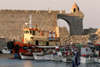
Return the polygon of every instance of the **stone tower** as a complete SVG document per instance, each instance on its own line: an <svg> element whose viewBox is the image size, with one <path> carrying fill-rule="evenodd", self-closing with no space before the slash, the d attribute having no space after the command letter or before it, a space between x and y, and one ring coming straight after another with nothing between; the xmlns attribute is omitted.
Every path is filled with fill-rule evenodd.
<svg viewBox="0 0 100 67"><path fill-rule="evenodd" d="M71 13L78 12L79 10L79 8L75 2L71 9Z"/></svg>

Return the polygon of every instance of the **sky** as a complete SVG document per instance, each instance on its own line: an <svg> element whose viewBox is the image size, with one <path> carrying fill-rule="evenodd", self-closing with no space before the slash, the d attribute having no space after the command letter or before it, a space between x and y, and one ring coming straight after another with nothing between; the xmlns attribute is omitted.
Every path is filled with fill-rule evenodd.
<svg viewBox="0 0 100 67"><path fill-rule="evenodd" d="M13 9L17 10L21 9L19 10L48 10L48 8L51 10L66 10L66 13L70 13L71 11L71 9L74 3L76 3L79 7L81 12L82 11L84 15L83 23L83 27L84 29L92 27L90 28L100 28L100 16L99 18L100 14L100 0L0 0L0 9L11 9L15 10ZM68 24L63 20L58 20L59 24L58 22L58 25L63 26L69 27L68 26ZM62 22L64 23L61 23Z"/></svg>

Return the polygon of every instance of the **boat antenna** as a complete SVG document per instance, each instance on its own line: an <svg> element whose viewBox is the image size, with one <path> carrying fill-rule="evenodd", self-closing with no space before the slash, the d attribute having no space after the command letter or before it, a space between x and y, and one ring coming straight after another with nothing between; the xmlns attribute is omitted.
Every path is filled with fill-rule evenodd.
<svg viewBox="0 0 100 67"><path fill-rule="evenodd" d="M55 14L55 10L54 12L54 24L55 36L55 41L57 37L56 34L56 25ZM54 43L57 44L57 42Z"/></svg>
<svg viewBox="0 0 100 67"><path fill-rule="evenodd" d="M29 26L30 30L32 28L31 23L32 14L31 16L30 14L30 19Z"/></svg>

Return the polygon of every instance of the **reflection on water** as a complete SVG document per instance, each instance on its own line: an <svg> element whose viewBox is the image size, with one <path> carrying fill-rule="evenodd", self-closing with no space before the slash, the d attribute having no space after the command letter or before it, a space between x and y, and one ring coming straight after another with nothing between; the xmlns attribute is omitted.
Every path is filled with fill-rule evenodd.
<svg viewBox="0 0 100 67"><path fill-rule="evenodd" d="M26 61L22 64L24 64L24 67L33 67L32 64L32 62L30 61Z"/></svg>
<svg viewBox="0 0 100 67"><path fill-rule="evenodd" d="M82 64L78 67L100 67L100 64L94 63L96 64Z"/></svg>
<svg viewBox="0 0 100 67"><path fill-rule="evenodd" d="M0 59L0 67L72 67L72 64L71 63L67 63L54 61L43 61L29 60L25 60L11 59ZM100 67L100 64L82 64L78 67Z"/></svg>

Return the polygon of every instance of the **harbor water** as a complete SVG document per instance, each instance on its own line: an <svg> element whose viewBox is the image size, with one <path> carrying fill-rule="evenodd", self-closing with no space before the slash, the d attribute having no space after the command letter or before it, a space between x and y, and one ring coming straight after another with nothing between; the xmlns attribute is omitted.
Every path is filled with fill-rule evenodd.
<svg viewBox="0 0 100 67"><path fill-rule="evenodd" d="M10 59L14 56L11 54L0 54L0 67L72 67L72 63L67 63L56 61L43 61L29 60L24 60L14 59ZM78 66L80 67L100 67L100 64L96 63L94 64L82 64Z"/></svg>

